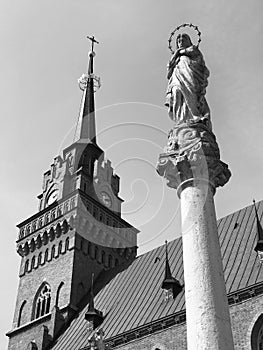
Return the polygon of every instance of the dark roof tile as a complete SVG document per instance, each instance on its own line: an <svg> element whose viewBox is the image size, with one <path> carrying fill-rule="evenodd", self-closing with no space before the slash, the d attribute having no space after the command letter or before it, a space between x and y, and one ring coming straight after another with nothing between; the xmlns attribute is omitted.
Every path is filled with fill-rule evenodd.
<svg viewBox="0 0 263 350"><path fill-rule="evenodd" d="M112 337L164 317L184 310L185 306L184 294L182 291L175 299L165 301L161 284L164 278L165 264L165 246L162 246L136 258L134 262L125 270L116 275L95 297L95 307L103 312L106 316L102 326L104 330L106 339ZM250 206L224 217L218 221L218 226L227 292L231 293L263 281L263 270L254 249L257 239L255 215L252 206ZM88 304L71 323L67 330L62 334L52 349L57 350L64 350L77 349L87 345L88 332L87 325L84 315L87 309ZM183 272L182 240L179 238L168 244L169 259L172 275L183 284ZM263 215L263 202L259 202L258 211L261 220ZM156 257L161 258L155 262Z"/></svg>

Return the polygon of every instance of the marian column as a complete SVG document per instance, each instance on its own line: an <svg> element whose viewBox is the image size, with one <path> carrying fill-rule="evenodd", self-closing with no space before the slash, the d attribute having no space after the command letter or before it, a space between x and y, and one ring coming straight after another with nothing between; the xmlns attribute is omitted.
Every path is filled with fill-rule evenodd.
<svg viewBox="0 0 263 350"><path fill-rule="evenodd" d="M177 35L176 42L177 49L173 55L168 65L168 84L166 104L168 108L169 117L174 121L174 126L168 136L168 144L164 153L160 155L157 167L158 173L166 179L168 186L176 189L181 203L182 232L187 326L187 350L230 350L234 349L221 255L218 235L214 201L213 197L217 187L226 185L231 175L227 165L220 160L220 155L215 136L212 131L209 108L205 96L209 73L201 53L198 47L201 40L200 33L197 27L192 25L185 25L197 30L199 37L198 45L193 45L188 34ZM183 26L180 26L173 32L169 41L169 46L171 50L171 39L175 32Z"/></svg>

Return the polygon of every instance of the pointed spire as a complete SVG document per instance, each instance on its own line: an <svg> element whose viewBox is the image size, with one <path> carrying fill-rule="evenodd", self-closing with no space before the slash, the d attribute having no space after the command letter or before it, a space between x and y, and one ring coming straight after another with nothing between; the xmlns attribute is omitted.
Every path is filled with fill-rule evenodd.
<svg viewBox="0 0 263 350"><path fill-rule="evenodd" d="M92 273L91 289L90 294L90 299L88 311L94 312L95 309L94 304L94 273Z"/></svg>
<svg viewBox="0 0 263 350"><path fill-rule="evenodd" d="M94 303L94 273L92 273L92 277L90 295L90 300L88 310L85 314L85 319L88 321L93 323L93 329L97 328L103 321L103 313L95 308Z"/></svg>
<svg viewBox="0 0 263 350"><path fill-rule="evenodd" d="M165 272L165 280L172 279L172 277L169 263L168 252L168 243L166 239L165 243L166 247L166 257Z"/></svg>
<svg viewBox="0 0 263 350"><path fill-rule="evenodd" d="M95 80L99 87L100 83L99 78L94 76L93 71L94 59L95 55L94 48L94 43L98 43L92 35L92 37L86 37L91 40L91 50L89 54L89 60L87 72L78 80L80 88L83 92L81 104L78 121L76 129L74 138L74 142L88 143L92 143L96 144L96 131L95 114L94 81Z"/></svg>
<svg viewBox="0 0 263 350"><path fill-rule="evenodd" d="M263 229L260 222L256 206L255 200L253 198L253 201L255 212L257 228L257 234L258 240L255 248L254 249L258 254L263 252Z"/></svg>
<svg viewBox="0 0 263 350"><path fill-rule="evenodd" d="M182 287L178 280L177 280L173 277L172 276L170 267L169 263L168 252L168 243L166 239L165 243L166 247L166 253L165 272L165 277L163 282L161 288L167 290L167 291L172 290L173 296L173 298L177 298L175 297L182 291Z"/></svg>

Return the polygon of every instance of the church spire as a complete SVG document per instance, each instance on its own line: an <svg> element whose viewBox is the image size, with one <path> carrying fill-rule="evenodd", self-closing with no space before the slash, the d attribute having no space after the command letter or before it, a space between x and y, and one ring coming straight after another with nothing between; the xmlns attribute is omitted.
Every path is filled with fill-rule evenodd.
<svg viewBox="0 0 263 350"><path fill-rule="evenodd" d="M96 328L103 322L104 316L103 318L103 313L95 308L94 303L94 273L92 273L92 277L90 293L90 298L88 310L85 314L85 319L90 322L92 322L92 326L94 330Z"/></svg>
<svg viewBox="0 0 263 350"><path fill-rule="evenodd" d="M91 40L91 50L89 54L89 60L87 72L81 76L82 77L78 80L80 89L83 90L83 94L81 104L78 121L74 138L74 142L78 141L82 143L91 143L96 144L96 135L95 112L95 101L94 96L95 88L100 88L100 82L99 78L94 75L93 69L95 53L94 50L94 43L98 43L92 35L92 37L86 37Z"/></svg>
<svg viewBox="0 0 263 350"><path fill-rule="evenodd" d="M165 266L165 277L162 283L161 288L169 292L170 290L172 293L174 299L182 290L182 286L181 286L179 281L172 276L169 262L168 253L168 243L166 239L165 244L166 253Z"/></svg>

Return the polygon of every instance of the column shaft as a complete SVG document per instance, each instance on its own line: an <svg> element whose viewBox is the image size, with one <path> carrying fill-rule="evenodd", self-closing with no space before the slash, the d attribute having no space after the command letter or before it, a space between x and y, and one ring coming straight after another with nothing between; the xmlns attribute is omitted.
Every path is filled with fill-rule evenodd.
<svg viewBox="0 0 263 350"><path fill-rule="evenodd" d="M226 291L218 235L213 195L209 182L195 181L195 184L185 188L181 193L181 213L182 221L183 251L185 286L186 312L187 324L187 336L188 350L234 350Z"/></svg>

